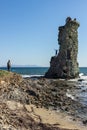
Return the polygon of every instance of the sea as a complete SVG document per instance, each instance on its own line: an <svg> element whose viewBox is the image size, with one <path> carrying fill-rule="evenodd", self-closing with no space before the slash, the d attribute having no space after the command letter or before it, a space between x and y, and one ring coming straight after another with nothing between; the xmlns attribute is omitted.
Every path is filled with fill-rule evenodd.
<svg viewBox="0 0 87 130"><path fill-rule="evenodd" d="M44 76L48 69L48 67L12 67L11 70L11 72L15 72L22 75L22 77L31 77L38 76L36 77L43 76ZM7 70L7 68L5 67L0 67L1 70Z"/></svg>
<svg viewBox="0 0 87 130"><path fill-rule="evenodd" d="M67 91L66 95L71 98L73 99L71 100L75 100L78 99L80 103L81 103L85 106L87 106L87 67L80 67L79 70L79 78L77 79L71 79L76 81L78 81L77 84L77 88L76 90L72 92L71 90L67 90ZM15 72L22 75L23 78L30 77L35 77L35 76L37 77L44 76L47 71L48 71L49 67L12 67L11 70L13 72ZM0 67L1 70L7 70L7 68L5 67Z"/></svg>
<svg viewBox="0 0 87 130"><path fill-rule="evenodd" d="M48 69L48 67L12 67L11 70L11 72L15 72L21 75L23 75L21 76L25 78L28 77L33 77L38 76L36 77L44 76ZM5 67L0 67L1 70L7 70L7 68Z"/></svg>
<svg viewBox="0 0 87 130"><path fill-rule="evenodd" d="M12 67L11 70L13 72L15 72L22 75L23 77L27 77L38 76L44 76L47 71L48 71L49 67ZM79 69L80 75L82 75L87 76L87 67L80 67ZM0 67L0 70L7 70L7 68L5 67Z"/></svg>

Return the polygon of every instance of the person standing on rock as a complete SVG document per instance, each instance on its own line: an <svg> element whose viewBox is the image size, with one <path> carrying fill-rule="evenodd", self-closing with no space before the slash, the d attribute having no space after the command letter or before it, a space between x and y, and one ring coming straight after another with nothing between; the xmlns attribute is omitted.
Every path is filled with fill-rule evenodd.
<svg viewBox="0 0 87 130"><path fill-rule="evenodd" d="M55 56L57 56L58 51L59 50L55 49Z"/></svg>
<svg viewBox="0 0 87 130"><path fill-rule="evenodd" d="M11 64L10 60L8 60L7 65L7 70L10 71L11 69Z"/></svg>

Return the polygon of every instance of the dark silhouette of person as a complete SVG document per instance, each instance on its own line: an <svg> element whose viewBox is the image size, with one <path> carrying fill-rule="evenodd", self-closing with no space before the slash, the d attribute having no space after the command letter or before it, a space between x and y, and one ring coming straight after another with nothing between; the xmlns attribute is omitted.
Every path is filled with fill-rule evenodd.
<svg viewBox="0 0 87 130"><path fill-rule="evenodd" d="M59 50L55 49L55 56L57 56L58 51Z"/></svg>
<svg viewBox="0 0 87 130"><path fill-rule="evenodd" d="M8 60L7 65L7 70L10 71L11 69L11 64L10 60Z"/></svg>

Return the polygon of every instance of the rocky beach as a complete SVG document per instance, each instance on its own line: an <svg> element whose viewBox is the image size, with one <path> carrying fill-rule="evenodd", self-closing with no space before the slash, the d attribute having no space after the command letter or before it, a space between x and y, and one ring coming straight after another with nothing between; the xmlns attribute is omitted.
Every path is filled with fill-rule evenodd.
<svg viewBox="0 0 87 130"><path fill-rule="evenodd" d="M47 79L43 77L35 78L23 78L19 75L15 73L4 71L0 71L0 130L69 130L67 129L73 130L77 130L75 129L82 130L86 130L87 128L87 117L83 115L87 114L87 107L78 102L77 98L74 98L70 96L70 91L73 91L81 88L78 88L78 83L77 81L73 81L57 79Z"/></svg>

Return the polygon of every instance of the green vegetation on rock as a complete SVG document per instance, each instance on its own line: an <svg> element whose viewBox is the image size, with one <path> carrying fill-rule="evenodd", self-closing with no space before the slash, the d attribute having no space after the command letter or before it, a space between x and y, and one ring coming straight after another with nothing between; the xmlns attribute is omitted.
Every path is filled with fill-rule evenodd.
<svg viewBox="0 0 87 130"><path fill-rule="evenodd" d="M5 76L10 74L12 73L4 70L0 70L0 77Z"/></svg>

